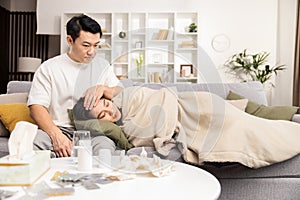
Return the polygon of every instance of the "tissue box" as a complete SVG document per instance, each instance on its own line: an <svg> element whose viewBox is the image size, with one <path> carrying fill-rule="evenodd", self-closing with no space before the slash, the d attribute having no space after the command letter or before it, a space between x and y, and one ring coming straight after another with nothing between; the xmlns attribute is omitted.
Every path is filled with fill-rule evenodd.
<svg viewBox="0 0 300 200"><path fill-rule="evenodd" d="M14 159L9 156L7 156L0 158L0 186L29 186L36 182L41 176L49 170L50 166L50 151L42 150L44 151L35 151L33 155L26 159L18 160Z"/></svg>

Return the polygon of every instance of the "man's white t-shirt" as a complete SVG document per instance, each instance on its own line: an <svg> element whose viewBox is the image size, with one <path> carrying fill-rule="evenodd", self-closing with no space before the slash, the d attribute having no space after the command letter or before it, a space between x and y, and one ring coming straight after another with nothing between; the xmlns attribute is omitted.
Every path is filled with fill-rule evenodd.
<svg viewBox="0 0 300 200"><path fill-rule="evenodd" d="M72 127L67 110L72 109L75 104L87 89L98 84L106 85L111 87L114 86L121 86L119 81L116 77L110 64L104 59L98 56L96 56L90 64L74 62L67 54L61 54L42 63L42 64L35 73L28 99L27 106L35 104L41 105L48 109L48 111L53 121L57 126Z"/></svg>

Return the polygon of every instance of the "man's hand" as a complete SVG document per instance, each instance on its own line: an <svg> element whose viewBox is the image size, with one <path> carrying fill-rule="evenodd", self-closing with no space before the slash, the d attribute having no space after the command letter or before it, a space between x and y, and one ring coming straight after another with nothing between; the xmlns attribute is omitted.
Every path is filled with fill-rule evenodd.
<svg viewBox="0 0 300 200"><path fill-rule="evenodd" d="M96 85L98 86L94 86L86 90L82 97L85 97L84 106L87 110L91 110L92 108L97 106L100 101L101 98L104 97L107 99L111 99L118 94L123 90L123 88L119 86L110 87L103 85Z"/></svg>
<svg viewBox="0 0 300 200"><path fill-rule="evenodd" d="M66 157L71 156L72 142L69 138L62 133L58 133L51 137L54 153L55 151L56 157Z"/></svg>
<svg viewBox="0 0 300 200"><path fill-rule="evenodd" d="M36 122L38 125L40 129L47 133L52 141L53 149L57 157L66 157L71 155L72 142L68 138L68 137L64 135L61 131L53 122L46 108L43 106L35 104L30 106L31 116Z"/></svg>
<svg viewBox="0 0 300 200"><path fill-rule="evenodd" d="M85 98L84 102L84 106L87 110L91 110L93 107L97 106L97 105L104 94L105 91L107 87L102 85L97 85L92 87L87 90L86 91L83 96Z"/></svg>

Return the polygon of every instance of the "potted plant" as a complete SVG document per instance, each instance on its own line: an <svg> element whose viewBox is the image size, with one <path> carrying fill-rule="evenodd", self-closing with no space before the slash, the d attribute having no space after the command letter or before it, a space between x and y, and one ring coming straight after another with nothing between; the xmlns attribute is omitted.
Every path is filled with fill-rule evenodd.
<svg viewBox="0 0 300 200"><path fill-rule="evenodd" d="M267 81L271 78L273 74L277 75L278 71L284 70L285 69L284 65L280 65L271 67L269 63L268 65L267 59L269 55L270 54L266 52L262 52L254 54L249 54L245 48L244 51L240 53L235 54L228 59L225 64L225 66L229 67L231 70L235 71L238 76L246 81L245 79L249 78L254 81L259 81L264 84Z"/></svg>
<svg viewBox="0 0 300 200"><path fill-rule="evenodd" d="M188 27L188 31L191 32L197 32L197 25L195 23L191 23Z"/></svg>

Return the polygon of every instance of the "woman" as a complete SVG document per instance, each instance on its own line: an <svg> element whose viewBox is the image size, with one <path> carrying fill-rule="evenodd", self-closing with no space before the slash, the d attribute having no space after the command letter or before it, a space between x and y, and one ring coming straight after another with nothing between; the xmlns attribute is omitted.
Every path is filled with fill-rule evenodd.
<svg viewBox="0 0 300 200"><path fill-rule="evenodd" d="M85 109L84 106L84 98L80 98L78 102L76 104L73 109L74 119L81 120L93 119L97 119L112 122L114 123L121 119L121 113L117 106L110 100L104 98L100 99L99 103L94 107L90 110Z"/></svg>
<svg viewBox="0 0 300 200"><path fill-rule="evenodd" d="M101 104L95 107L90 111L85 110L78 103L74 108L74 117L78 119L85 119L96 118L113 122L121 122L121 127L130 142L135 146L154 146L159 153L163 155L168 155L172 147L177 146L183 155L184 161L200 164L204 161L215 162L238 162L252 168L256 168L268 165L288 159L300 153L300 146L297 144L300 139L300 124L288 121L278 120L268 120L250 115L236 108L220 97L211 93L205 92L184 92L178 93L172 88L163 88L158 90L154 90L146 87L129 87L110 101L105 99L101 99Z"/></svg>

